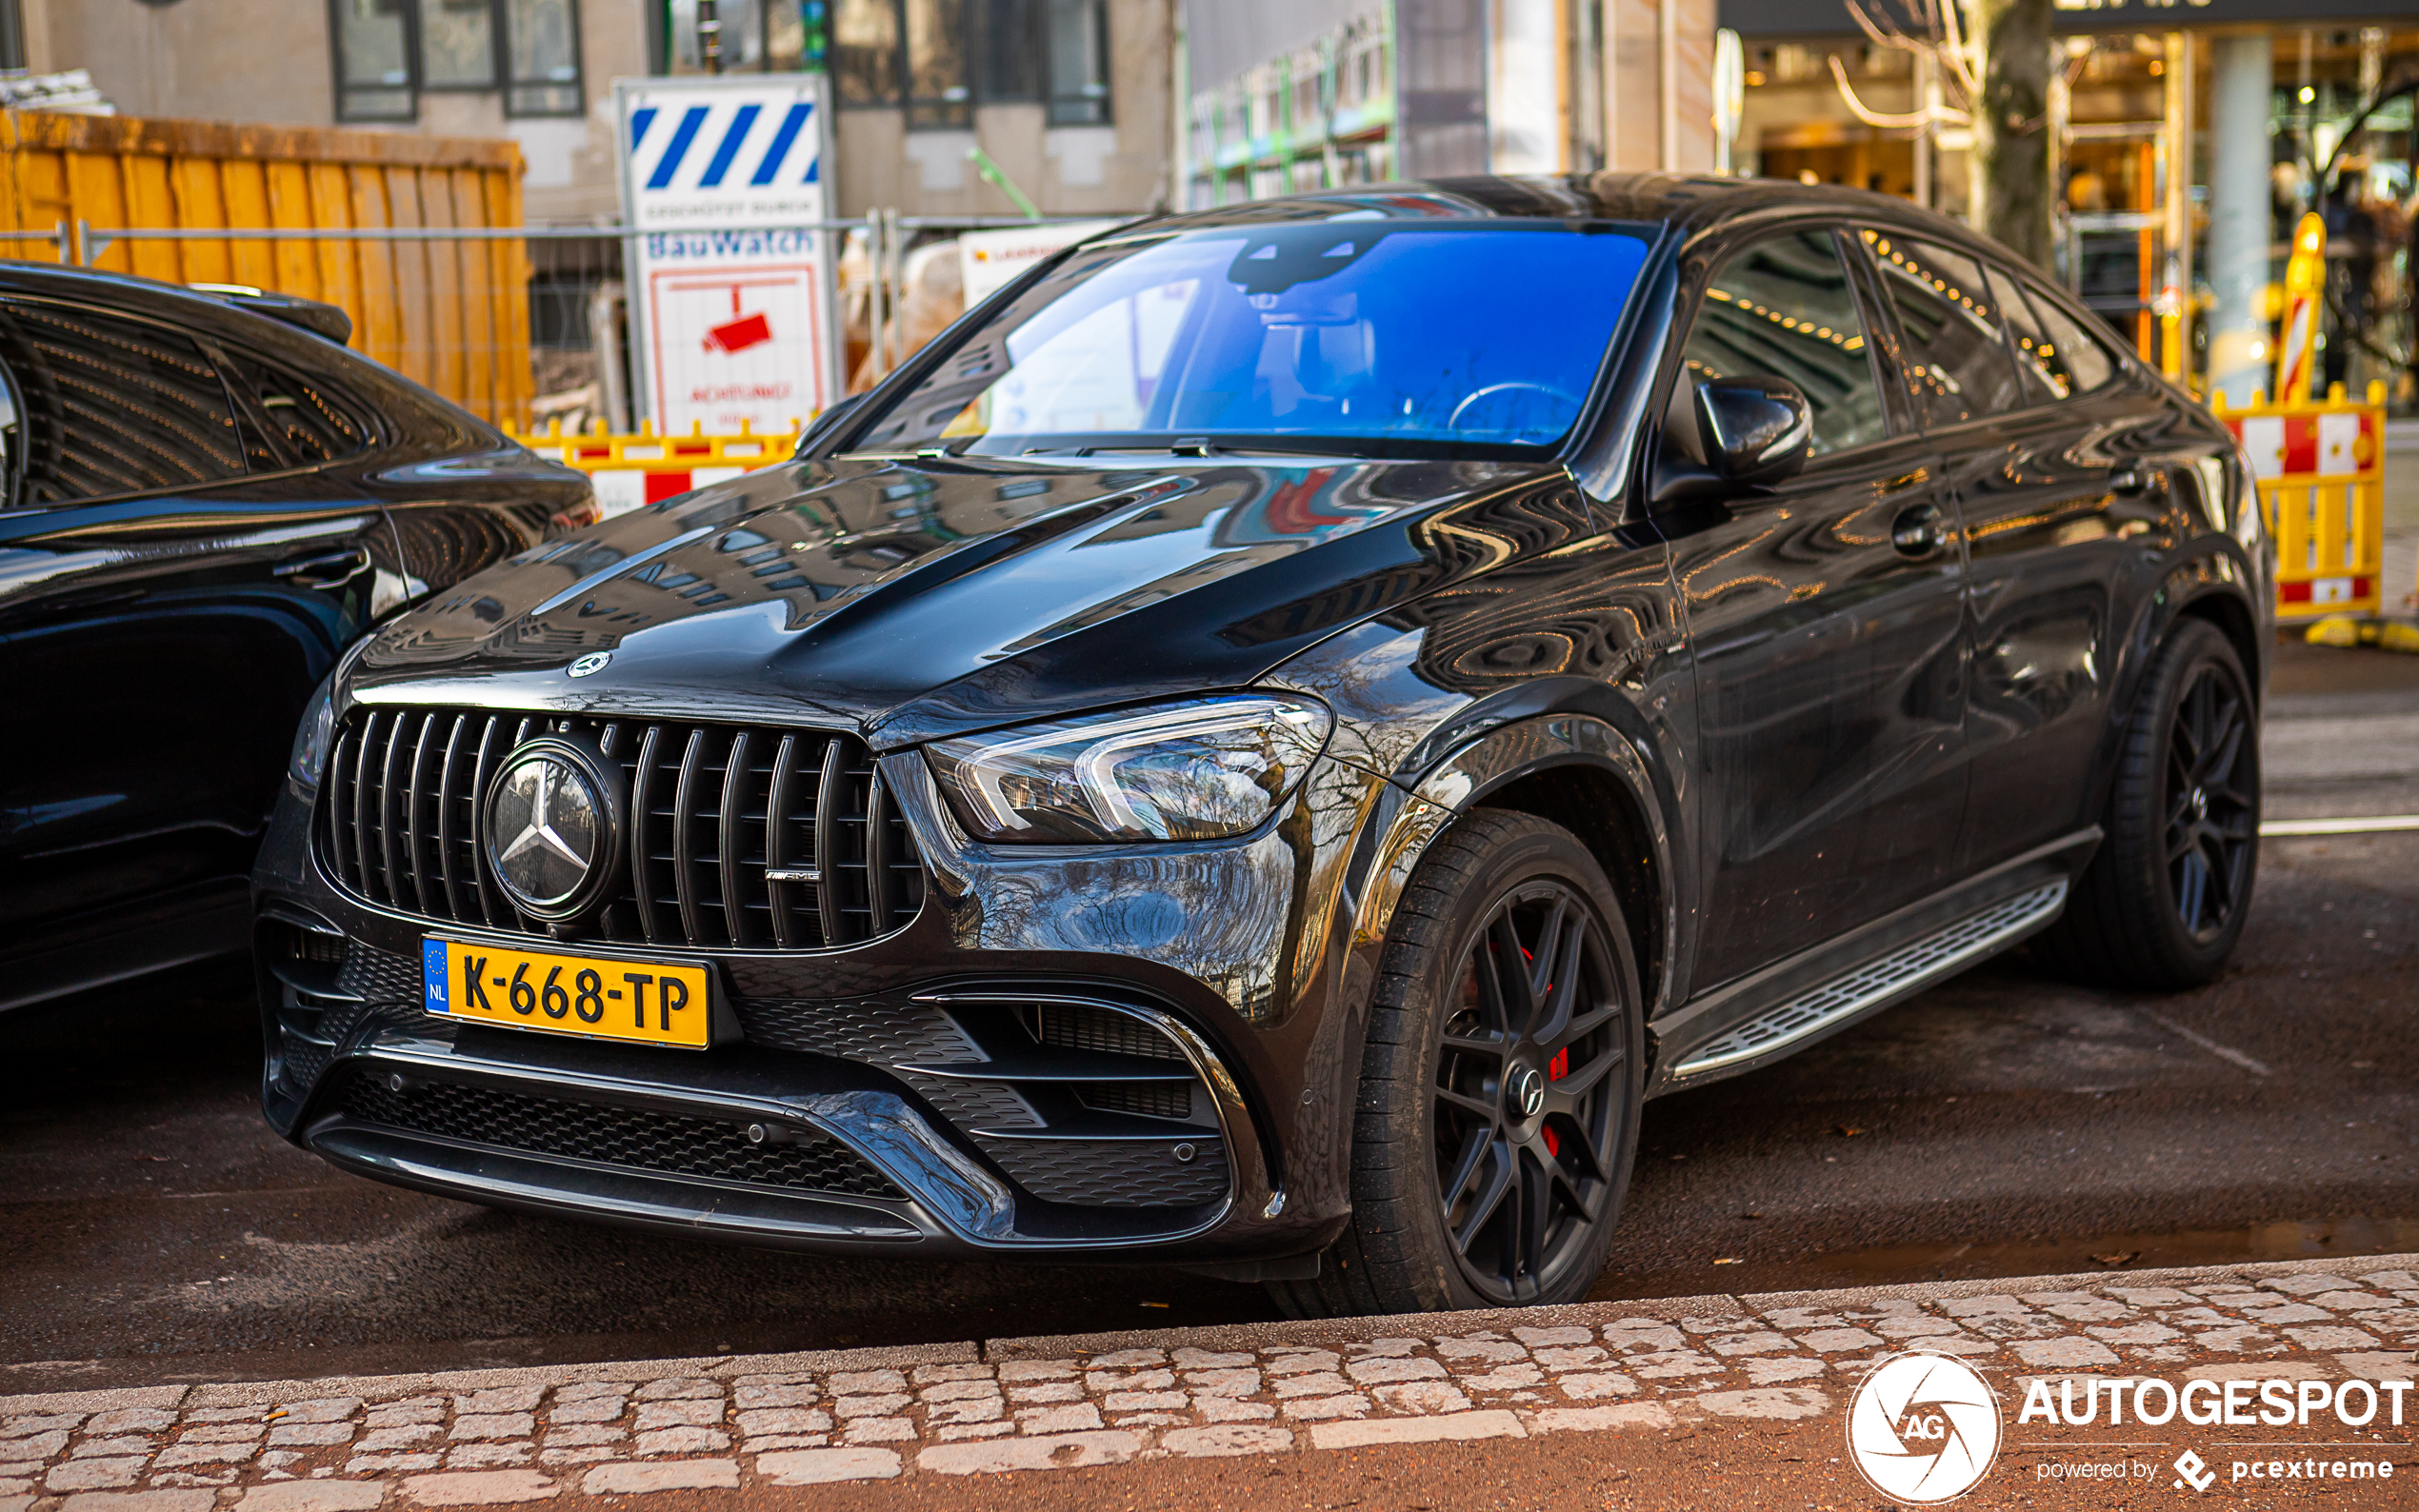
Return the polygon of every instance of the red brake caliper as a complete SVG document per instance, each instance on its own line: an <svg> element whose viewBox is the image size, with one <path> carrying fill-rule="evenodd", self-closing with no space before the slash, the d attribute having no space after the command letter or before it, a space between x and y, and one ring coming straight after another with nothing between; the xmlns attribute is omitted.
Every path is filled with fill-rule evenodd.
<svg viewBox="0 0 2419 1512"><path fill-rule="evenodd" d="M1569 1074L1569 1050L1567 1046L1557 1051L1547 1066L1547 1074L1549 1082L1563 1079ZM1549 1155L1559 1156L1558 1139L1552 1127L1544 1129L1544 1140Z"/></svg>

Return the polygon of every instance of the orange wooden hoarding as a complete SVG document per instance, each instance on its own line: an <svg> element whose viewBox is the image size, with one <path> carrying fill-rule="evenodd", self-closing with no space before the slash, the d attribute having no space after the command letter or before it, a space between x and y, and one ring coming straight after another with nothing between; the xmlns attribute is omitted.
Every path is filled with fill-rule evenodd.
<svg viewBox="0 0 2419 1512"><path fill-rule="evenodd" d="M110 229L484 228L520 226L523 159L517 143L333 129L0 110L0 229L43 232L80 222L93 229L91 266L179 283L218 282L254 286L339 305L354 319L352 347L491 420L528 425L531 388L527 257L521 240L238 240L197 235L168 239L109 238ZM55 260L64 252L41 241L0 242L0 254Z"/></svg>

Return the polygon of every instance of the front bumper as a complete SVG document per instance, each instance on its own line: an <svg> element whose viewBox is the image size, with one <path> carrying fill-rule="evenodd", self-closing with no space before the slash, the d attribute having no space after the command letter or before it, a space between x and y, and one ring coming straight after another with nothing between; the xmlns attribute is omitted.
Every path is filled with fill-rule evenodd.
<svg viewBox="0 0 2419 1512"><path fill-rule="evenodd" d="M709 952L563 943L550 949L708 964L721 984L720 1032L704 1053L615 1044L460 1023L421 1012L420 950L426 935L528 947L530 937L433 921L369 902L332 881L303 797L284 794L255 880L259 972L268 1045L263 1108L282 1134L340 1166L384 1182L487 1204L763 1244L847 1253L1086 1257L1220 1263L1308 1254L1332 1239L1345 1215L1349 1104L1341 1078L1359 1064L1352 1016L1336 1012L1343 956L1329 949L1348 844L1388 786L1328 762L1270 826L1233 846L1014 853L966 846L942 819L915 757L884 758L930 877L921 911L896 934L834 950Z"/></svg>

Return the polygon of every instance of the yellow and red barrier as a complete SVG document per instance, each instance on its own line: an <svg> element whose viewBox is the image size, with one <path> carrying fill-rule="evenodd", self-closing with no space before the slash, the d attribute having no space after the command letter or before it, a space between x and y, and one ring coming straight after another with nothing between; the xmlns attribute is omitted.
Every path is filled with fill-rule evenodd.
<svg viewBox="0 0 2419 1512"><path fill-rule="evenodd" d="M603 516L609 517L790 458L803 426L794 418L785 433L760 435L744 427L738 434L708 435L697 426L686 436L659 435L645 422L638 433L611 433L600 420L589 432L564 432L557 421L547 432L515 437L542 456L552 457L591 476Z"/></svg>
<svg viewBox="0 0 2419 1512"><path fill-rule="evenodd" d="M2385 385L2371 382L2364 402L2349 401L2337 384L2324 400L2269 402L2255 391L2248 408L2229 410L2222 394L2211 398L2214 411L2241 442L2259 489L2265 517L2277 547L2278 615L2281 622L2334 614L2377 614L2382 606Z"/></svg>

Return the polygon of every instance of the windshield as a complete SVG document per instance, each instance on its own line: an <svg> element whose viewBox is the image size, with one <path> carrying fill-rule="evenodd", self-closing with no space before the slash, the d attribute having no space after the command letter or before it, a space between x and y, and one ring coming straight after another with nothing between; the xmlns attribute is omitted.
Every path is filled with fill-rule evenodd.
<svg viewBox="0 0 2419 1512"><path fill-rule="evenodd" d="M1385 442L1536 446L1556 442L1575 422L1648 249L1639 236L1568 224L1483 223L1445 228L1342 220L1141 237L1079 252L962 340L916 388L877 415L856 445L886 449L933 446L1001 455L1070 448L1249 443L1252 438L1329 438L1347 449L1383 449Z"/></svg>

